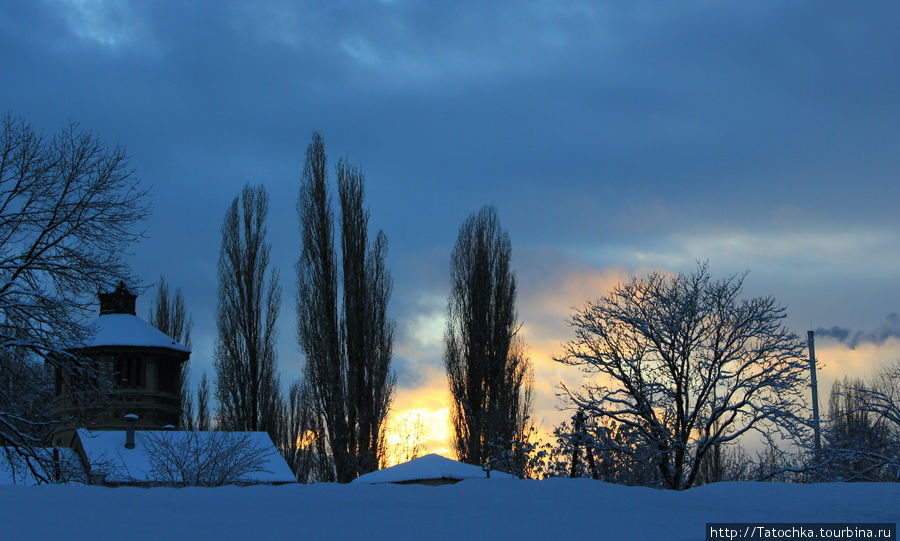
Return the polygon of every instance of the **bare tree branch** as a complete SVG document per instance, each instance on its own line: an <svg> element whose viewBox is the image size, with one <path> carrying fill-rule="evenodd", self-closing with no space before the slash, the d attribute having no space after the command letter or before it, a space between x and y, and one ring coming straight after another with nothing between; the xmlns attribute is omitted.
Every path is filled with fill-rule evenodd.
<svg viewBox="0 0 900 541"><path fill-rule="evenodd" d="M123 281L133 281L123 258L129 246L141 237L132 228L148 214L147 193L132 173L124 147L108 148L93 135L72 124L48 140L38 133L25 121L7 114L0 123L0 347L0 382L8 383L0 393L0 445L9 446L38 463L46 463L38 447L49 444L50 422L48 411L22 409L22 404L34 404L25 395L47 394L52 387L48 377L52 371L58 372L57 391L64 389L76 404L105 391L109 384L97 363L75 357L69 349L82 345L92 332L85 319L97 291ZM24 385L24 372L30 372L29 385ZM48 369L44 373L38 367L42 361ZM14 388L8 384L15 378L18 382Z"/></svg>

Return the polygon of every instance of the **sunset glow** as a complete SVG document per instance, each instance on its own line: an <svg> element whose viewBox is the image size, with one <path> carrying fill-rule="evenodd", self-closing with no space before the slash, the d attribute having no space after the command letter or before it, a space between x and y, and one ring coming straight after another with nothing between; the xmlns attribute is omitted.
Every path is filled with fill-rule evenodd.
<svg viewBox="0 0 900 541"><path fill-rule="evenodd" d="M26 268L6 273L9 291L5 323L7 349L26 345L16 326L39 342L29 352L70 346L72 322L97 318L94 291L124 280L136 296L133 315L164 327L153 292L162 283L180 299L168 333L191 350L182 381L182 411L200 413L225 427L231 411L276 403L304 408L301 434L286 435L347 481L354 453L366 470L377 466L361 445L378 436L383 467L433 452L455 459L453 416L444 349L457 323L465 324L465 389L489 389L465 405L474 437L497 447L494 414L500 372L490 360L499 343L490 323L507 305L530 369L528 434L544 443L579 410L602 413L609 405L575 404L574 393L621 383L595 365L558 362L579 331L574 316L630 280L690 273L703 261L713 281L743 278L739 302L772 298L779 307L777 323L796 336L798 361L807 368L806 332L814 332L821 429L834 383L847 377L867 382L900 359L900 181L898 68L900 1L868 4L797 2L470 2L150 2L97 0L0 1L0 51L6 50L0 98L9 126L21 124L35 141L54 142L56 133L83 131L117 156L140 212L127 211L117 227L104 212L74 227L43 251L30 248L32 196L0 206L0 223L12 228L0 245L12 269L42 253L106 239L89 250L99 268L86 272L81 257L55 256L33 270L52 278L35 282ZM503 259L489 269L462 269L483 259L463 250L476 239L464 225L488 207L504 240ZM516 296L509 299L485 279L509 268ZM229 373L256 373L257 344L266 355L266 386ZM11 128L0 134L0 166L20 147ZM75 310L57 325L43 315L58 302ZM233 321L247 328L246 353L233 348ZM796 391L812 404L811 374L804 369ZM237 235L233 209L258 209ZM247 187L261 195L257 205L233 206ZM10 167L0 167L0 185L22 185ZM288 422L267 410L252 413L263 425ZM109 212L131 208L115 185ZM234 258L251 222L260 235ZM596 323L630 341L628 330L602 318ZM716 371L729 382L752 371ZM33 216L58 216L53 202ZM492 315L473 317L487 298ZM655 307L648 303L640 316L654 320ZM0 441L4 416L14 411L0 403ZM141 424L166 424L143 413ZM361 189L347 192L349 172ZM145 386L159 374L148 364ZM41 302L16 303L37 292ZM63 177L47 176L48 191ZM68 163L61 153L48 164Z"/></svg>
<svg viewBox="0 0 900 541"><path fill-rule="evenodd" d="M386 466L398 464L429 453L436 453L449 458L455 458L455 453L451 452L450 433L450 420L448 408L435 409L415 408L391 413L388 419L385 439L386 447Z"/></svg>

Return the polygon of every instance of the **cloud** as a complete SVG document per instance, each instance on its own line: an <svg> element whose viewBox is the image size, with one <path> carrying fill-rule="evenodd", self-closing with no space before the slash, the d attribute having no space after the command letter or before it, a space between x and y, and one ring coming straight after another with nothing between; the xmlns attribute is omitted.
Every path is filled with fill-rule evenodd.
<svg viewBox="0 0 900 541"><path fill-rule="evenodd" d="M844 228L830 230L819 227L804 229L794 224L775 227L749 229L702 225L695 223L636 245L609 244L602 247L574 246L572 250L595 262L622 261L631 266L678 269L693 266L698 259L710 259L715 266L742 267L757 267L770 271L806 272L812 269L820 276L824 273L844 272L851 267L858 269L861 264L874 269L896 268L900 263L897 250L900 246L900 236L885 228ZM677 213L671 208L667 207L672 216L664 216L664 220L673 219ZM650 206L650 212L660 215L660 210ZM681 215L681 220L691 218Z"/></svg>
<svg viewBox="0 0 900 541"><path fill-rule="evenodd" d="M153 43L152 34L147 23L133 8L131 4L122 2L103 0L55 0L49 3L64 21L73 35L82 40L110 50L118 50L124 48L144 48Z"/></svg>
<svg viewBox="0 0 900 541"><path fill-rule="evenodd" d="M900 339L900 315L895 312L887 315L884 322L880 326L874 330L854 330L847 328L836 326L829 328L818 328L814 331L817 336L831 338L840 342L846 345L852 350L863 344L871 344L879 346L883 344L890 338L896 338Z"/></svg>

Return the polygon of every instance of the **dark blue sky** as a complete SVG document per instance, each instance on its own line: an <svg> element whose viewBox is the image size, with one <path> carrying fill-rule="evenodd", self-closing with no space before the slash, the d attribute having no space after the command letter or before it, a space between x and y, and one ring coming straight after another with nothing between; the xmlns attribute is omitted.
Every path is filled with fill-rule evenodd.
<svg viewBox="0 0 900 541"><path fill-rule="evenodd" d="M447 290L449 253L463 218L486 203L495 204L511 236L520 284L520 310L538 369L539 409L553 409L552 387L560 371L548 359L569 336L564 315L619 278L651 269L688 270L702 257L718 275L749 269L748 294L772 294L788 306L793 329L837 327L834 337L888 334L877 350L854 365L835 348L831 365L862 370L876 360L900 358L895 311L900 311L900 182L900 5L896 2L462 2L143 2L51 1L4 2L0 7L0 105L49 134L74 119L106 141L127 145L137 175L152 187L154 214L145 224L147 240L134 248L134 268L149 285L162 274L184 291L195 320L195 373L210 363L214 331L215 271L221 221L226 207L244 183L263 183L272 195L269 235L284 290L279 357L286 381L299 373L300 360L294 337L294 266L299 250L295 204L304 150L314 129L322 132L332 164L343 155L363 165L373 226L387 232L395 289L392 312L398 324L396 365L406 408L420 389L440 389L440 335Z"/></svg>

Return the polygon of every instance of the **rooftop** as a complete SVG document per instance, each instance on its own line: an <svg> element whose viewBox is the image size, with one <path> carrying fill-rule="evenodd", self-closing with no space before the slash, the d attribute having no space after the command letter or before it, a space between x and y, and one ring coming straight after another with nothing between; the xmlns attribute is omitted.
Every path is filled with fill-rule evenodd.
<svg viewBox="0 0 900 541"><path fill-rule="evenodd" d="M186 353L191 353L188 349L161 331L135 315L119 313L108 313L98 317L94 324L97 333L85 344L86 347L123 346L151 347L164 348Z"/></svg>
<svg viewBox="0 0 900 541"><path fill-rule="evenodd" d="M89 474L100 474L106 484L161 484L166 485L265 484L294 483L296 478L265 432L186 431L135 431L135 448L125 448L126 430L93 431L79 428L77 436L90 468ZM224 476L228 477L224 483L212 482Z"/></svg>
<svg viewBox="0 0 900 541"><path fill-rule="evenodd" d="M363 475L353 481L353 483L400 483L431 480L438 480L457 481L467 479L484 479L486 474L482 467L464 463L447 458L437 454L429 454L404 463ZM491 479L516 479L513 475L499 471L491 471Z"/></svg>

